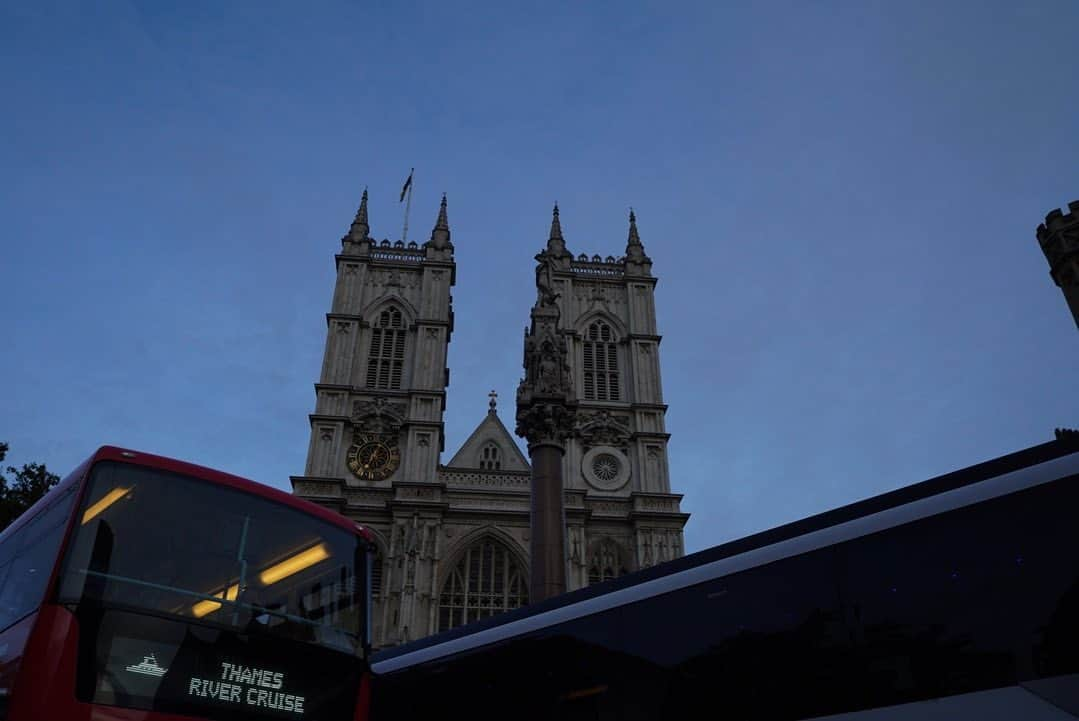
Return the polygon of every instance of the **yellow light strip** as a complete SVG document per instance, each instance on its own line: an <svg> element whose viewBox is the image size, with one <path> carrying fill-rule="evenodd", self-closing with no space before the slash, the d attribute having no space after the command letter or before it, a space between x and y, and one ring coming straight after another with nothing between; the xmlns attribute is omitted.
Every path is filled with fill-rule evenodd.
<svg viewBox="0 0 1079 721"><path fill-rule="evenodd" d="M262 584L268 586L316 564L330 557L330 553L324 544L320 544L298 553L266 569L259 574L259 579ZM190 611L197 618L201 618L221 608L222 603L206 599L195 604ZM239 588L238 584L233 584L223 592L212 594L223 598L228 601L236 600Z"/></svg>
<svg viewBox="0 0 1079 721"><path fill-rule="evenodd" d="M88 508L84 513L81 524L84 525L94 518L99 515L130 492L132 488L115 487L101 499Z"/></svg>
<svg viewBox="0 0 1079 721"><path fill-rule="evenodd" d="M301 571L323 560L328 559L330 555L326 545L321 543L313 547L292 556L266 569L259 574L259 580L265 585L270 585Z"/></svg>
<svg viewBox="0 0 1079 721"><path fill-rule="evenodd" d="M192 607L192 613L196 618L200 618L220 608L222 604L211 600L204 600L199 602ZM234 601L237 597L239 587L237 583L227 588L224 594L225 600ZM217 596L222 594L213 594Z"/></svg>
<svg viewBox="0 0 1079 721"><path fill-rule="evenodd" d="M600 685L593 687L579 690L565 694L562 698L564 700L573 700L605 693L608 689L608 685Z"/></svg>

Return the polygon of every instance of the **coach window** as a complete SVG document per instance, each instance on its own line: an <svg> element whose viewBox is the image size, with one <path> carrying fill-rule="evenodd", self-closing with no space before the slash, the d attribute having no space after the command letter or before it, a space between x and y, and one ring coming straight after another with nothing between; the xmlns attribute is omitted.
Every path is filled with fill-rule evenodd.
<svg viewBox="0 0 1079 721"><path fill-rule="evenodd" d="M507 547L493 537L485 536L467 549L455 566L443 586L439 601L439 630L443 630L491 616L524 605L528 598L524 571Z"/></svg>
<svg viewBox="0 0 1079 721"><path fill-rule="evenodd" d="M1036 678L1074 672L1079 659L1075 638L1079 615L1074 609L1077 581L1074 566L1061 562L1061 550L1079 545L1079 527L1074 520L1074 509L1079 500L1079 489L1073 482L1042 486L893 528L840 547L844 558L843 595L849 603L857 674L851 684L884 706L1007 685ZM1053 623L1062 610L1071 616L1064 624Z"/></svg>
<svg viewBox="0 0 1079 721"><path fill-rule="evenodd" d="M846 692L848 642L837 593L835 554L830 548L803 555L778 561L638 602L625 608L623 624L634 633L626 635L626 652L650 661L657 671L644 673L628 686L641 689L641 717L680 719L697 717L699 708L707 708L721 698L725 718L806 718L831 712L833 700Z"/></svg>

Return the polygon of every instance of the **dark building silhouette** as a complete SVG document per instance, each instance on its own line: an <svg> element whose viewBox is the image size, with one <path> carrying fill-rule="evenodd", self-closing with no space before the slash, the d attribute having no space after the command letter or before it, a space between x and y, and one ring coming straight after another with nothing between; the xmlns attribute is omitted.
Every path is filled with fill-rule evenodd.
<svg viewBox="0 0 1079 721"><path fill-rule="evenodd" d="M1079 200L1068 203L1069 213L1065 214L1061 209L1054 209L1048 213L1043 224L1039 225L1036 231L1036 236L1050 267L1050 275L1062 292L1079 328Z"/></svg>

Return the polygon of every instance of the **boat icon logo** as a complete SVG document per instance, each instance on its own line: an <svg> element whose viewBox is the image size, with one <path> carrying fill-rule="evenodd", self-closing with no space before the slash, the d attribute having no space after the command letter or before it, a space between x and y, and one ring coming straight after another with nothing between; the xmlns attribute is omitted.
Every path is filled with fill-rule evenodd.
<svg viewBox="0 0 1079 721"><path fill-rule="evenodd" d="M166 668L160 666L157 662L155 655L153 653L144 656L142 661L138 664L128 665L126 668L127 671L139 674L157 677L161 677L167 672Z"/></svg>

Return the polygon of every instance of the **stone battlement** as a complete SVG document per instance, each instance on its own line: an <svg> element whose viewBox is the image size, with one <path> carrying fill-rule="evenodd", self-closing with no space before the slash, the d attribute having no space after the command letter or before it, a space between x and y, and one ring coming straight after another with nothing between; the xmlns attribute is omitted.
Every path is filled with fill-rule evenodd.
<svg viewBox="0 0 1079 721"><path fill-rule="evenodd" d="M575 273L593 276L614 276L619 277L624 275L624 258L617 259L609 255L605 259L597 254L589 258L584 252L570 262L571 270Z"/></svg>
<svg viewBox="0 0 1079 721"><path fill-rule="evenodd" d="M1054 209L1047 214L1044 223L1039 225L1037 229L1037 237L1040 243L1044 245L1055 232L1079 223L1079 199L1068 204L1069 213L1064 213L1062 209Z"/></svg>
<svg viewBox="0 0 1079 721"><path fill-rule="evenodd" d="M411 241L406 245L401 239L392 243L388 239L384 239L376 245L373 241L369 257L376 260L382 260L413 263L422 261L424 257L424 251L415 241Z"/></svg>

